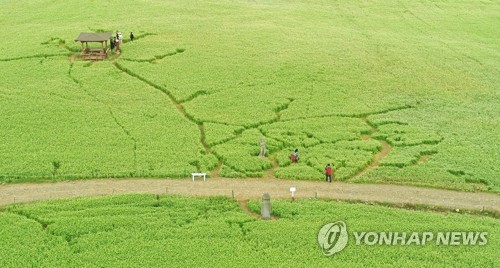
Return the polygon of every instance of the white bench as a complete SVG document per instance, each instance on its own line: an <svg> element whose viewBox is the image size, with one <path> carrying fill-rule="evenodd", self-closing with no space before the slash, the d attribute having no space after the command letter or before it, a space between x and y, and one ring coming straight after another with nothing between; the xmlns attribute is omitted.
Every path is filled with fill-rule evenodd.
<svg viewBox="0 0 500 268"><path fill-rule="evenodd" d="M194 180L195 176L201 176L199 177L203 176L203 181L206 181L206 173L192 173L192 179L194 183Z"/></svg>

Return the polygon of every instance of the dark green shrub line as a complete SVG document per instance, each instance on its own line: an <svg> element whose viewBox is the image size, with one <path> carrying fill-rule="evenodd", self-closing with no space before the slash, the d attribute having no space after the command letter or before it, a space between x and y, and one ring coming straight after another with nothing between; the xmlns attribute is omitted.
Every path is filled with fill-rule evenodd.
<svg viewBox="0 0 500 268"><path fill-rule="evenodd" d="M191 101L196 98L200 96L213 94L203 90L199 90L194 93L186 98L178 101L182 104Z"/></svg>
<svg viewBox="0 0 500 268"><path fill-rule="evenodd" d="M365 163L361 166L360 166L354 171L352 176L344 178L346 179L344 180L348 180L356 177L370 167L376 160L376 155L382 152L383 150L383 146L381 145L376 147L377 151L369 150L373 153L370 160ZM383 158L379 160L379 164L377 164L381 167ZM377 166L375 166L371 168L375 168Z"/></svg>
<svg viewBox="0 0 500 268"><path fill-rule="evenodd" d="M57 45L63 45L65 44L65 40L61 39L63 38L55 37L51 37L48 41L40 43L43 45L47 45L54 44L54 41L57 41Z"/></svg>
<svg viewBox="0 0 500 268"><path fill-rule="evenodd" d="M224 165L237 172L242 173L248 176L254 175L261 172L269 169L272 168L272 163L269 163L263 164L260 166L260 170L255 171L251 171L244 169L238 168L238 167L231 164L221 155L216 152L218 151L214 151L213 153L219 160Z"/></svg>
<svg viewBox="0 0 500 268"><path fill-rule="evenodd" d="M237 135L235 133L235 136L223 139L219 141L208 143L206 144L211 147L227 143L228 142L232 141L236 139L237 139Z"/></svg>
<svg viewBox="0 0 500 268"><path fill-rule="evenodd" d="M152 63L156 60L155 58L145 59L134 59L126 58L122 58L121 60L133 62L143 63L144 62Z"/></svg>
<svg viewBox="0 0 500 268"><path fill-rule="evenodd" d="M190 165L196 168L196 172L201 172L201 165L199 160L196 160L189 162Z"/></svg>
<svg viewBox="0 0 500 268"><path fill-rule="evenodd" d="M26 211L25 210L17 209L17 207L15 204L14 206L7 208L7 213L10 213L18 215L26 218L29 220L35 221L36 222L41 225L41 226L45 231L49 225L55 223L52 221L45 221L34 216L33 216Z"/></svg>
<svg viewBox="0 0 500 268"><path fill-rule="evenodd" d="M409 109L415 108L415 106L413 105L406 104L406 105L390 108L384 110L373 112L364 113L358 114L351 114L346 117L358 117L356 118L368 117L372 115L376 115L383 114L395 111L399 111Z"/></svg>
<svg viewBox="0 0 500 268"><path fill-rule="evenodd" d="M307 119L322 118L333 117L337 117L358 118L365 118L372 115L376 115L383 114L394 111L398 111L402 110L415 108L415 106L411 105L403 105L405 106L401 106L373 112L356 114L357 113L347 114L341 114L337 113L331 114L326 114L322 115L305 117L306 116L295 117L297 118L285 119L281 121L293 121Z"/></svg>
<svg viewBox="0 0 500 268"><path fill-rule="evenodd" d="M457 176L462 176L466 174L464 171L458 170L446 170L451 174Z"/></svg>
<svg viewBox="0 0 500 268"><path fill-rule="evenodd" d="M155 61L160 60L166 57L173 56L177 54L181 53L185 51L185 49L179 49L179 48L175 50L177 51L165 53L167 54L156 55L152 58L146 59L135 59L123 58L123 60L135 62L144 62L155 63Z"/></svg>
<svg viewBox="0 0 500 268"><path fill-rule="evenodd" d="M430 150L426 150L420 151L420 156L426 155L430 155L437 154L438 152L437 150L429 149Z"/></svg>
<svg viewBox="0 0 500 268"><path fill-rule="evenodd" d="M145 83L162 92L167 95L176 108L185 118L194 123L197 125L199 125L203 124L203 120L197 119L192 115L186 112L185 108L182 105L173 95L170 91L165 88L154 83L146 79L139 75L124 67L120 64L118 62L114 62L114 66L121 71Z"/></svg>
<svg viewBox="0 0 500 268"><path fill-rule="evenodd" d="M68 72L68 76L73 82L81 87L82 86L80 81L77 79L72 75L72 72L74 65L71 61L70 66Z"/></svg>
<svg viewBox="0 0 500 268"><path fill-rule="evenodd" d="M466 174L470 176L471 177L466 177L465 180L466 183L481 184L488 186L492 186L493 184L483 179L474 178L472 174L468 173Z"/></svg>
<svg viewBox="0 0 500 268"><path fill-rule="evenodd" d="M399 147L410 147L424 145L437 145L441 143L444 139L442 136L440 140L424 140L419 142L409 143L400 143L394 144L389 141L384 139L387 142L392 146Z"/></svg>
<svg viewBox="0 0 500 268"><path fill-rule="evenodd" d="M71 55L70 51L66 53L52 54L38 54L27 56L0 59L0 62L6 62L11 61L28 59L39 58L61 57L66 57Z"/></svg>
<svg viewBox="0 0 500 268"><path fill-rule="evenodd" d="M371 122L367 117L361 117L358 119L360 119L370 127L371 127L371 129L369 133L365 133L368 134L373 134L379 131L376 125Z"/></svg>
<svg viewBox="0 0 500 268"><path fill-rule="evenodd" d="M168 53L160 55L156 55L154 56L155 60L159 60L164 58L167 57L172 56L177 54L177 52L168 52Z"/></svg>
<svg viewBox="0 0 500 268"><path fill-rule="evenodd" d="M54 160L53 162L52 160L53 172L52 170L52 175L55 177L57 175L58 171L59 170L61 166L61 162L56 160Z"/></svg>
<svg viewBox="0 0 500 268"><path fill-rule="evenodd" d="M266 125L272 124L278 122L278 119L276 118L271 119L266 121L261 121L254 123L242 126L246 129L249 130L249 129L253 129Z"/></svg>
<svg viewBox="0 0 500 268"><path fill-rule="evenodd" d="M134 42L141 39L146 37L148 36L157 35L154 33L144 32L146 33L142 33L135 35L134 36ZM131 42L129 38L123 40L123 43L126 43ZM114 31L110 31L108 32L112 32Z"/></svg>
<svg viewBox="0 0 500 268"><path fill-rule="evenodd" d="M210 154L215 156L216 157L218 162L216 166L211 170L214 170L219 165L226 165L225 163L225 159L219 154L214 150L212 150L211 149Z"/></svg>
<svg viewBox="0 0 500 268"><path fill-rule="evenodd" d="M221 155L216 152L218 151L213 151L213 153L217 158L221 162L226 166L230 168L235 171L243 173L245 173L245 171L244 170L240 170L234 166L227 163L227 159L226 159Z"/></svg>
<svg viewBox="0 0 500 268"><path fill-rule="evenodd" d="M281 112L289 107L289 105L295 100L292 98L288 98L289 102L283 104L273 109L273 111L277 114L275 118L265 121L260 121L258 122L245 125L243 125L243 128L245 128L245 130L255 129L261 127L265 125L269 125L277 122L280 121L280 112Z"/></svg>
<svg viewBox="0 0 500 268"><path fill-rule="evenodd" d="M289 106L294 100L293 98L287 98L288 100L288 102L284 103L283 104L279 106L274 108L273 111L277 113L279 113L287 109Z"/></svg>
<svg viewBox="0 0 500 268"><path fill-rule="evenodd" d="M81 51L79 47L71 47L67 45L65 40L61 38L57 37L51 37L48 41L40 43L43 45L52 45L61 46L65 49L71 52L79 52Z"/></svg>
<svg viewBox="0 0 500 268"><path fill-rule="evenodd" d="M384 125L394 124L399 125L409 125L409 124L404 122L393 120L389 120L387 121L383 121L375 123L371 122L370 121L370 125L374 127L378 127Z"/></svg>
<svg viewBox="0 0 500 268"><path fill-rule="evenodd" d="M396 167L401 168L407 167L413 164L411 163L380 163L380 167L381 166Z"/></svg>
<svg viewBox="0 0 500 268"><path fill-rule="evenodd" d="M121 71L143 82L160 91L166 94L171 100L174 104L179 104L179 103L171 93L169 90L152 82L133 72L127 68L123 66L118 62L113 62L114 66Z"/></svg>
<svg viewBox="0 0 500 268"><path fill-rule="evenodd" d="M244 227L246 226L243 226L247 223L256 221L256 219L248 219L250 220L234 221L225 221L230 225L228 226L233 226L231 225L236 224L239 228L242 234L244 240L247 235L250 229Z"/></svg>
<svg viewBox="0 0 500 268"><path fill-rule="evenodd" d="M205 150L206 154L210 154L211 150L211 147L207 145L206 141L206 137L204 128L203 124L198 124L198 128L200 132L200 141Z"/></svg>
<svg viewBox="0 0 500 268"><path fill-rule="evenodd" d="M223 125L230 126L240 127L241 128L241 132L244 132L242 131L246 130L244 126L242 125L225 122L221 122L221 121L206 119L208 120L203 120L203 123L211 123Z"/></svg>
<svg viewBox="0 0 500 268"><path fill-rule="evenodd" d="M71 245L74 240L84 235L89 235L87 234L93 233L88 231L76 234L69 235L71 234L60 235L53 232L46 228L50 225L56 222L54 221L45 221L29 214L25 211L17 208L17 204L13 206L7 208L7 213L11 213L17 215L27 218L28 220L32 220L40 224L45 232L50 235L60 237L64 239L68 244L69 245ZM104 232L111 231L115 228L112 225L109 230L99 230L99 232Z"/></svg>
<svg viewBox="0 0 500 268"><path fill-rule="evenodd" d="M290 148L294 146L294 144L292 144L285 140L281 139L278 137L272 137L268 135L263 131L259 128L260 133L266 138L273 139L277 141L282 143L283 145L282 149L287 147L291 147ZM272 153L271 151L270 153Z"/></svg>

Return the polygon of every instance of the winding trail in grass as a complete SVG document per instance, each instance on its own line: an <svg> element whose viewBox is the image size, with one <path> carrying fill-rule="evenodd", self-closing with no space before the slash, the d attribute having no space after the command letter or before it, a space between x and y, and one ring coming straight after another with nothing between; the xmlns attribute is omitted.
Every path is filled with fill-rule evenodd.
<svg viewBox="0 0 500 268"><path fill-rule="evenodd" d="M190 177L183 179L102 179L56 182L52 183L37 183L0 185L0 206L16 203L22 203L43 200L89 196L137 193L164 194L171 194L189 196L214 196L219 195L233 197L238 200L261 199L263 193L268 192L272 199L291 199L289 187L296 187L297 191L294 196L298 199L313 198L340 200L353 200L367 202L381 202L394 204L425 205L430 207L478 211L485 210L496 213L500 213L500 194L477 192L463 192L430 188L394 185L374 184L354 184L339 182L330 183L315 181L295 181L275 179L244 179L210 178L206 181L200 180L192 181Z"/></svg>
<svg viewBox="0 0 500 268"><path fill-rule="evenodd" d="M352 180L352 178L356 178L361 176L370 170L375 168L379 166L381 161L391 152L392 148L392 147L388 142L381 140L379 141L382 147L382 150L380 151L374 156L373 161L360 171L358 173L351 177ZM372 138L372 135L379 131L372 125L371 125L366 117L361 117L360 119L371 127L371 133L362 137L362 140L368 140Z"/></svg>
<svg viewBox="0 0 500 268"><path fill-rule="evenodd" d="M372 162L359 172L352 177L350 178L356 178L361 176L370 170L371 170L378 167L379 166L381 161L391 152L392 148L389 143L388 143L384 141L380 141L382 148L382 150L377 153L374 157Z"/></svg>

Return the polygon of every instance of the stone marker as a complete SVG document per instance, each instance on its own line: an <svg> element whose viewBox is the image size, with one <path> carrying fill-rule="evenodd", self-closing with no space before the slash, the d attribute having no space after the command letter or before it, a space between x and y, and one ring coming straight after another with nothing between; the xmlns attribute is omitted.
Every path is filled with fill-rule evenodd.
<svg viewBox="0 0 500 268"><path fill-rule="evenodd" d="M271 218L271 200L270 196L267 192L263 194L261 208L261 219L266 220L270 220Z"/></svg>

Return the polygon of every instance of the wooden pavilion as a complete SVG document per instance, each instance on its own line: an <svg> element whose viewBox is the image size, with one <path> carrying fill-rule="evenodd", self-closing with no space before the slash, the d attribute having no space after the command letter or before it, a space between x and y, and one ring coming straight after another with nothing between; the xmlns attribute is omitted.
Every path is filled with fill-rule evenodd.
<svg viewBox="0 0 500 268"><path fill-rule="evenodd" d="M108 54L110 50L108 47L108 42L113 34L111 32L107 33L86 33L82 32L75 40L81 42L82 46L82 52L81 54L83 59L93 61L102 60L106 59ZM89 43L101 43L101 48L93 48L89 47Z"/></svg>

